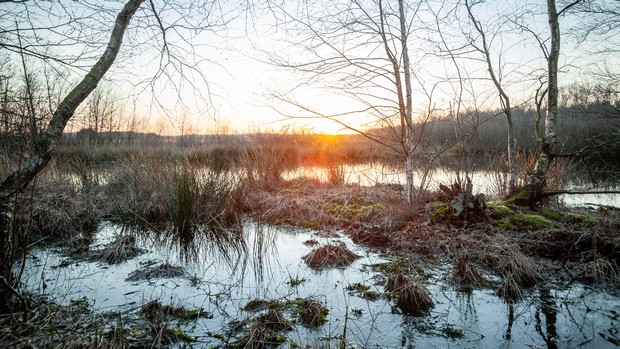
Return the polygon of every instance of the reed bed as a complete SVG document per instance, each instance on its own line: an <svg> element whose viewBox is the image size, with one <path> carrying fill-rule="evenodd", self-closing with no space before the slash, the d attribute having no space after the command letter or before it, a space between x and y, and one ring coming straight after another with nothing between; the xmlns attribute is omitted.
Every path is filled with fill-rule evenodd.
<svg viewBox="0 0 620 349"><path fill-rule="evenodd" d="M90 240L105 212L101 198L94 193L82 191L71 184L63 181L54 180L48 182L36 183L22 194L15 211L16 221L16 227L21 230L22 234L32 240L39 238L76 242L80 236Z"/></svg>

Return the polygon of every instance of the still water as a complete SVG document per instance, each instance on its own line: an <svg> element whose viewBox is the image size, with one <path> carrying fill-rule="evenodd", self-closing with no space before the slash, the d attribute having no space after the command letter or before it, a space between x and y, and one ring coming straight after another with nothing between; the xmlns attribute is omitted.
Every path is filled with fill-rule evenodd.
<svg viewBox="0 0 620 349"><path fill-rule="evenodd" d="M377 184L391 184L404 185L406 180L404 167L392 164L380 163L363 163L361 164L345 164L339 165L344 182L348 184L358 184L362 186L373 186ZM491 198L500 196L505 190L507 179L506 174L487 169L480 169L466 174L471 179L474 193L483 193ZM440 184L449 185L458 181L464 183L466 175L447 168L433 167L425 173L420 171L414 173L414 184L417 189L431 190L437 190ZM611 190L620 191L620 183L611 176L598 180L595 187L588 179L588 172L572 168L570 172L570 178L564 180L563 189L570 190L610 191ZM559 195L560 202L570 207L592 207L609 206L620 207L620 194L586 194L572 195ZM305 166L284 173L283 178L290 179L303 176L317 179L321 181L327 181L329 177L329 168L317 166Z"/></svg>
<svg viewBox="0 0 620 349"><path fill-rule="evenodd" d="M445 280L453 266L445 264L423 266L427 275L425 282L435 305L429 314L419 317L405 316L394 310L392 302L384 298L375 300L363 299L345 289L350 284L361 283L382 294L384 290L382 274L370 265L385 262L387 257L374 250L355 245L343 233L336 237L325 237L315 231L267 226L246 220L242 227L247 249L234 255L223 256L206 241L196 240L196 255L188 260L176 243L156 240L147 234L137 235L138 245L148 252L128 261L113 265L96 262L71 260L52 248L33 249L28 256L23 280L28 290L41 292L64 304L86 296L97 312L119 311L127 314L139 311L141 305L153 300L176 306L201 307L214 316L210 319L201 318L182 327L184 331L197 338L196 347L224 346L224 342L212 335L227 333L228 325L233 321L257 315L240 309L251 300L293 300L299 297L315 299L329 309L327 322L318 328L308 328L296 323L292 330L281 334L289 341L281 346L287 349L292 342L302 346L321 347L337 347L344 332L350 348L610 348L620 341L619 327L620 303L615 295L577 283L544 285L531 291L523 300L510 305L489 289L477 289L470 292L459 291ZM316 271L308 267L301 258L313 248L303 243L310 239L317 240L321 245L341 241L361 257L348 267ZM126 281L127 275L141 267L164 262L180 266L186 270L186 276L142 281ZM101 249L126 231L121 225L102 223L90 250ZM306 280L298 286L290 286L291 279ZM348 321L345 333L345 317Z"/></svg>

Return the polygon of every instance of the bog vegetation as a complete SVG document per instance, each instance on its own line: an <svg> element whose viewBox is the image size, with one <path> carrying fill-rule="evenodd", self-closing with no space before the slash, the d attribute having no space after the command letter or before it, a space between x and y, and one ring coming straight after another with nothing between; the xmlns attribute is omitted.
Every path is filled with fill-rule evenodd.
<svg viewBox="0 0 620 349"><path fill-rule="evenodd" d="M337 285L348 296L381 303L403 319L429 318L440 302L433 296L428 269L447 265L446 281L464 295L481 289L508 304L510 329L515 317L513 308L537 289L544 304L551 284L583 285L607 292L617 301L620 284L620 211L611 203L574 207L564 206L560 194L579 194L576 184L590 192L618 194L620 149L620 97L616 72L603 69L598 80L559 85L560 19L569 14L582 19L587 33L576 33L584 43L603 26L609 42L617 31L618 12L604 10L608 2L575 1L557 10L555 1L548 0L544 18L549 32L542 37L527 26L531 10L511 19L499 14L497 28L475 16L484 2L461 2L420 32L432 31L435 41L429 55L420 41L420 52L456 69L459 81L450 76L425 84L410 44L417 41L418 8L401 0L391 3L338 2L297 19L274 3L269 12L282 15L294 47L305 52L293 60L271 54L272 65L293 71L357 101L375 119L359 130L338 118L360 111L342 111L335 115L323 114L292 98L296 93L276 94L281 102L337 123L355 134L329 135L291 129L280 132L195 134L183 119L172 137L121 108L102 80L121 52L123 37L134 44L132 53L161 44L160 68L147 85L135 82L136 91L175 86L191 86L198 90L207 80L193 45L197 33L225 28L229 20L210 14L210 0L200 5L136 0L127 0L121 9L101 11L101 6L83 2L84 19L60 4L40 2L0 1L12 11L0 11L0 18L8 27L0 34L0 250L0 347L86 347L111 348L189 346L200 340L185 332L189 325L213 317L209 312L145 299L127 312L94 313L92 301L82 297L63 304L45 296L48 280L41 272L40 293L19 283L35 249L63 256L56 269L92 262L102 271L136 259L147 253L140 243L146 240L180 253L180 264L194 262L208 254L217 255L216 262L243 267L249 258L262 270L266 236L247 237L243 222L285 227L293 231L311 231L330 242L305 241L313 249L299 259L316 274L336 268L346 269L365 256L349 249L354 244L381 255L387 262L364 266L380 276L372 284ZM239 317L221 333L206 332L205 336L228 348L302 347L313 343L296 343L286 334L300 327L315 330L327 325L334 308L345 308L338 334L329 333L328 344L349 348L350 318L363 315L363 309L329 304L319 295L305 298L256 299L238 307ZM512 32L532 34L543 53L531 66L498 66L508 51L494 51L486 39ZM140 267L121 280L139 285L186 277L193 286L208 283L173 262L141 261ZM404 182L352 182L349 170L357 165L406 173ZM557 310L546 303L541 307L546 323L545 333L537 312L535 328L548 347L558 347ZM502 85L515 78L514 71L527 77L530 97L512 104ZM438 335L452 340L464 335L454 324L447 323ZM583 340L619 344L616 330ZM114 237L102 237L100 232L107 223L123 228ZM289 274L290 295L308 279ZM469 17L455 27L442 25L467 10ZM448 105L436 108L435 89L444 90ZM474 190L479 171L485 171L485 193ZM72 58L53 51L66 45L81 53ZM220 302L225 293L209 294L220 310L232 308ZM91 68L80 83L72 82L72 69L83 75L85 65ZM44 27L51 18L69 16L59 27ZM124 35L126 30L149 29L146 44L140 34ZM464 66L480 60L487 68L471 71ZM488 94L499 94L502 108L495 108ZM413 86L421 96L424 102L412 101ZM99 38L110 26L109 42ZM111 28L109 14L119 10ZM92 47L106 48L99 58ZM443 172L450 181L434 181ZM209 97L202 99L207 108L213 108ZM445 40L454 33L462 42ZM618 322L612 310L612 327Z"/></svg>

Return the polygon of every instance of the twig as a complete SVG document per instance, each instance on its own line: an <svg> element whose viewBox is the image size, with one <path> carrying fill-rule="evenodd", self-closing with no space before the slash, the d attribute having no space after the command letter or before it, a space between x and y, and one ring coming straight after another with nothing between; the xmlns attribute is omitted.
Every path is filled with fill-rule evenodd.
<svg viewBox="0 0 620 349"><path fill-rule="evenodd" d="M28 313L27 302L25 298L21 293L11 286L4 276L0 276L0 280L8 289L10 291L21 300L23 315L23 321L27 321L28 315Z"/></svg>

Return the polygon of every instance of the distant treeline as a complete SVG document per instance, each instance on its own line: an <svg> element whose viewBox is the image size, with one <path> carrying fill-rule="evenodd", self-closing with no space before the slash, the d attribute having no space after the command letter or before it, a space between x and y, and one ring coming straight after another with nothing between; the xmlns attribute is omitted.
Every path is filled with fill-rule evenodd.
<svg viewBox="0 0 620 349"><path fill-rule="evenodd" d="M206 148L217 147L247 149L266 146L283 148L292 146L306 150L312 153L322 152L339 153L342 158L357 160L392 157L398 158L398 155L384 149L362 135L331 135L284 133L280 134L225 134L166 136L153 133L127 132L96 132L91 129L84 129L76 133L66 133L61 144L69 146L98 145L143 145L147 146L174 145L185 147ZM504 115L496 111L471 113L459 119L448 117L436 119L416 128L420 133L423 128L423 134L419 134L421 145L418 149L424 155L440 150L451 152L502 152L506 149L507 131L507 123ZM561 107L557 130L559 153L595 152L609 156L620 154L620 105L613 105L607 102ZM536 111L532 109L523 109L515 108L512 113L517 149L524 150L535 149L538 145L535 129L536 125ZM369 134L389 141L394 130L372 129ZM539 126L544 128L544 119Z"/></svg>
<svg viewBox="0 0 620 349"><path fill-rule="evenodd" d="M216 152L218 157L235 157L259 148L291 155L305 162L317 162L329 158L333 161L365 161L383 159L401 159L398 153L376 143L363 135L326 135L307 133L290 133L220 134L171 136L133 131L97 131L91 128L84 128L78 132L63 134L62 147L107 146L151 147L168 146L187 147L199 152ZM557 131L559 154L573 154L577 152L608 158L618 157L620 153L620 102L614 94L588 100L578 100L579 93L574 93L572 99L565 99L559 113ZM500 111L472 111L461 115L437 117L416 127L417 137L420 143L417 150L420 156L441 153L446 154L481 153L505 153L507 138L507 124L505 116ZM536 109L515 108L512 113L517 149L521 151L536 149L538 145L536 137ZM41 130L33 130L27 126L12 130L0 130L0 143L6 151L11 150L34 148L33 134L39 134ZM367 131L367 135L380 138L385 143L392 144L394 149L398 149L398 143L393 137L400 130L388 129L372 129ZM544 119L539 126L544 128Z"/></svg>

